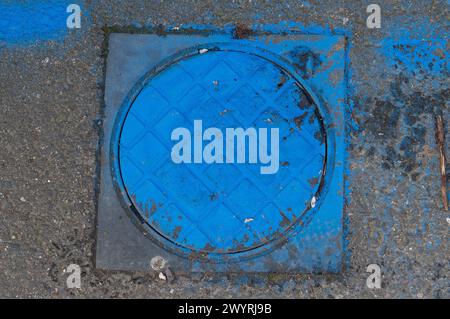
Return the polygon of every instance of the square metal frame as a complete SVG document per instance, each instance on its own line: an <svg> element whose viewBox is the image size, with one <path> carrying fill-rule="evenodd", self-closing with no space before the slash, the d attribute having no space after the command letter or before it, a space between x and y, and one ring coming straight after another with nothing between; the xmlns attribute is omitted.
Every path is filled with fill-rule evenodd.
<svg viewBox="0 0 450 319"><path fill-rule="evenodd" d="M282 32L253 32L244 39L235 39L232 32L205 32L180 32L161 35L155 34L137 34L113 33L109 34L105 92L105 109L103 121L103 137L100 155L100 186L98 197L96 268L109 270L149 271L152 258L160 256L165 260L165 264L178 273L203 272L257 272L310 273L329 272L336 273L342 270L345 246L344 242L344 177L346 149L345 126L347 95L348 40L344 35L330 34L302 34L286 30ZM258 46L282 56L293 64L330 113L332 124L326 129L334 135L334 144L330 147L334 155L334 167L326 197L314 216L304 228L283 245L253 259L230 263L210 263L202 261L190 260L167 251L145 236L139 228L135 225L122 205L114 188L111 172L110 159L110 139L116 114L131 88L147 71L163 59L183 49L205 43L245 41L252 45ZM292 53L294 48L300 48L308 55L301 57L307 60L299 61ZM316 58L323 62L317 69L311 58Z"/></svg>

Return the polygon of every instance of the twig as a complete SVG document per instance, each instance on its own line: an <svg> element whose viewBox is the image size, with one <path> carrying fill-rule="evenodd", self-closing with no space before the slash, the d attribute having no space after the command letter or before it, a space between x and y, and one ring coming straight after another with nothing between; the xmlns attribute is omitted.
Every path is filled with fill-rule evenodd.
<svg viewBox="0 0 450 319"><path fill-rule="evenodd" d="M442 116L438 115L436 117L436 141L438 146L440 158L440 164L441 186L441 191L443 202L444 208L447 212L448 210L447 185L446 170L446 166L445 143L445 139L444 126Z"/></svg>

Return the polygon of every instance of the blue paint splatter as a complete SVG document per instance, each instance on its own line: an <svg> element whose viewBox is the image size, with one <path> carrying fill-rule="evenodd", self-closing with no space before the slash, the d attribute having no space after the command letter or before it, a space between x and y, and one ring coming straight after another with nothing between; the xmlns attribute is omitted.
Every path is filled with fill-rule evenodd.
<svg viewBox="0 0 450 319"><path fill-rule="evenodd" d="M0 11L2 15L0 22L0 45L24 45L31 44L37 41L59 40L63 39L69 30L66 25L66 20L70 13L66 13L66 8L72 2L68 0L51 0L45 1L39 0L15 2L6 0L0 0Z"/></svg>
<svg viewBox="0 0 450 319"><path fill-rule="evenodd" d="M427 40L411 39L396 40L388 39L383 41L382 50L383 54L386 56L388 65L402 69L412 74L416 74L419 72L423 72L432 76L438 76L438 75L450 72L450 66L449 62L450 56L446 53L447 51L448 40L436 38Z"/></svg>

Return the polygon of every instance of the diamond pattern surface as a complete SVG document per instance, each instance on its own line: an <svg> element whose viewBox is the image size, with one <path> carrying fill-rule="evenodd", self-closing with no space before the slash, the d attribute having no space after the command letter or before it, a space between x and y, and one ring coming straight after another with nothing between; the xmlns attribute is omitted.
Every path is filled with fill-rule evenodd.
<svg viewBox="0 0 450 319"><path fill-rule="evenodd" d="M220 252L234 252L248 249L266 242L281 234L300 216L317 190L325 155L325 146L320 138L321 126L314 106L306 101L306 96L291 76L266 59L240 52L224 51L214 51L184 59L172 65L154 77L147 87L143 89L132 105L123 125L123 130L120 139L120 162L122 179L131 199L144 219L160 233L170 240L197 251ZM280 160L278 173L271 175L260 175L261 164L176 164L171 161L170 152L175 142L171 140L172 129L184 127L193 132L193 120L203 120L203 129L213 126L225 131L227 127L279 128L280 134Z"/></svg>

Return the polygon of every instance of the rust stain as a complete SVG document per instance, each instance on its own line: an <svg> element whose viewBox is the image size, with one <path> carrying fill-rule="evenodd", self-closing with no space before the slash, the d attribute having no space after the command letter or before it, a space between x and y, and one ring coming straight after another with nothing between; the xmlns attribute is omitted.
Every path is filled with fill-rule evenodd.
<svg viewBox="0 0 450 319"><path fill-rule="evenodd" d="M296 84L297 88L297 89L301 95L301 98L299 99L298 106L301 110L305 110L315 105L314 103L309 96L303 93L301 89Z"/></svg>
<svg viewBox="0 0 450 319"><path fill-rule="evenodd" d="M309 178L308 182L312 188L313 186L314 188L315 184L316 186L319 180L317 177L315 177L310 179Z"/></svg>
<svg viewBox="0 0 450 319"><path fill-rule="evenodd" d="M182 229L181 226L177 226L177 228L176 226L173 232L173 238L176 239L178 238L180 233Z"/></svg>
<svg viewBox="0 0 450 319"><path fill-rule="evenodd" d="M340 51L344 49L345 47L346 41L343 39L342 39L332 47L331 51L327 54L327 58L331 58L335 53Z"/></svg>
<svg viewBox="0 0 450 319"><path fill-rule="evenodd" d="M316 121L316 119L318 116L317 112L315 112L311 114L308 120L309 123L312 124Z"/></svg>
<svg viewBox="0 0 450 319"><path fill-rule="evenodd" d="M246 26L242 24L237 24L234 30L233 34L233 38L236 39L244 39L254 34L254 33L251 29Z"/></svg>
<svg viewBox="0 0 450 319"><path fill-rule="evenodd" d="M150 210L151 215L152 214L156 212L157 208L157 206L155 202L153 200L152 203Z"/></svg>
<svg viewBox="0 0 450 319"><path fill-rule="evenodd" d="M279 210L281 217L282 215L282 221L280 222L280 226L282 227L286 227L290 225L291 223L291 222L287 216L283 213L284 212L280 210L280 212Z"/></svg>
<svg viewBox="0 0 450 319"><path fill-rule="evenodd" d="M324 142L324 136L322 132L320 131L316 131L314 134L314 138L320 142L322 145Z"/></svg>
<svg viewBox="0 0 450 319"><path fill-rule="evenodd" d="M344 70L340 69L335 69L329 73L328 77L330 81L332 86L335 87L339 84L341 79L343 76Z"/></svg>
<svg viewBox="0 0 450 319"><path fill-rule="evenodd" d="M305 113L303 114L298 116L294 118L294 122L299 130L301 130L302 125L304 120L307 115L307 113Z"/></svg>
<svg viewBox="0 0 450 319"><path fill-rule="evenodd" d="M203 249L203 250L207 252L211 252L215 250L215 246L214 248L210 243L207 243Z"/></svg>
<svg viewBox="0 0 450 319"><path fill-rule="evenodd" d="M194 251L190 251L192 252L187 256L188 259L192 261L195 260L200 260L200 261L207 256L207 253Z"/></svg>
<svg viewBox="0 0 450 319"><path fill-rule="evenodd" d="M280 77L279 81L277 85L278 90L279 89L286 83L287 79L287 78L283 73Z"/></svg>
<svg viewBox="0 0 450 319"><path fill-rule="evenodd" d="M445 52L440 48L436 48L434 52L432 53L437 56L438 56L442 59L445 59L446 57Z"/></svg>
<svg viewBox="0 0 450 319"><path fill-rule="evenodd" d="M163 206L163 204L158 204L154 201L152 199L150 209L147 202L145 205L140 205L142 204L138 203L137 204L140 210L144 210L143 211L147 220L149 220L150 216L152 216L158 209L159 208ZM134 194L132 197L132 198L134 202L136 202L136 198Z"/></svg>
<svg viewBox="0 0 450 319"><path fill-rule="evenodd" d="M281 167L282 166L286 166L284 167L289 166L289 162L287 161L283 161L285 162L280 162Z"/></svg>

